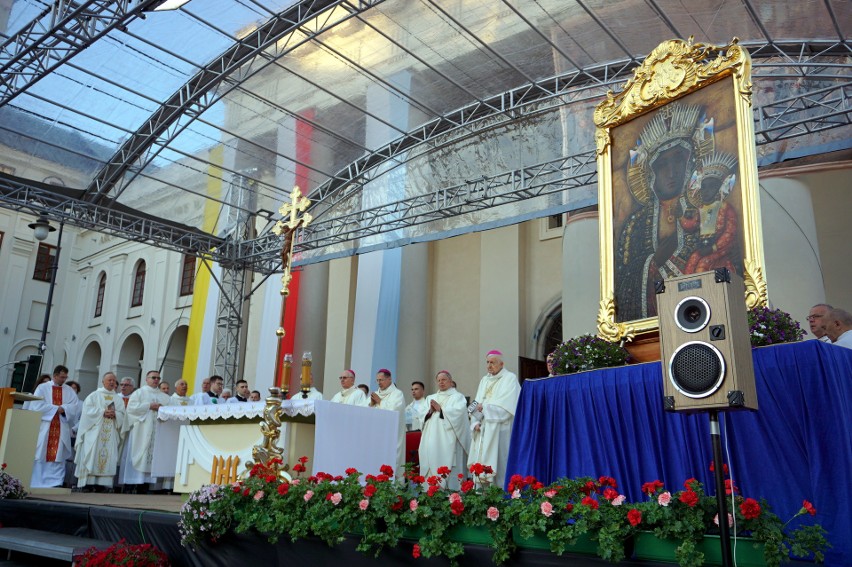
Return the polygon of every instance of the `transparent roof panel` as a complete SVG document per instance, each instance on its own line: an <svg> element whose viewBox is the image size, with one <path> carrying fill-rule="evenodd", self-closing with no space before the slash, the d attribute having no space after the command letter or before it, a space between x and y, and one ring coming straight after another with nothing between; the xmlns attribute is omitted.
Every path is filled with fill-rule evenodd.
<svg viewBox="0 0 852 567"><path fill-rule="evenodd" d="M205 203L233 221L230 211L256 208L274 212L296 182L309 192L364 166L356 161L443 117L465 121L474 103L557 76L643 57L663 40L694 35L697 42L724 44L736 35L746 45L806 41L815 52L852 34L852 3L845 0L684 0L672 3L659 0L503 0L387 0L379 2L264 0L193 0L177 11L148 13L112 31L0 106L0 153L14 175L40 181L54 174L70 187L87 189L107 171L115 174L102 187L122 203L201 228ZM441 165L429 153L445 157L444 168L468 175L467 151L481 159L469 162L510 169L554 157L535 155L537 146L516 146L510 134L492 148L469 143L472 138L494 126L486 121L465 124L394 153L379 175L357 187L376 192L404 179L406 189L417 184L407 177ZM12 0L0 3L0 33L9 38L54 4L45 0ZM275 25L280 33L275 44L245 60L219 60L240 41L242 55L261 35L255 32ZM587 113L607 87L563 93L560 100ZM587 116L565 125L564 134L574 140L591 139L591 122ZM765 57L755 63L755 84L762 85L778 63ZM818 68L819 76L802 84L824 86L842 79ZM297 13L315 15L294 29L283 29ZM233 201L228 190L239 182L248 200ZM849 57L848 44L836 50L839 69ZM169 197L186 195L188 207L169 206ZM512 116L514 107L488 110L496 117ZM2 67L16 47L10 43L0 57ZM521 132L552 132L547 124ZM558 152L561 142L554 137L546 147ZM219 69L236 63L227 77L218 75ZM391 190L364 202L394 197ZM371 167L386 159L383 153L372 157Z"/></svg>

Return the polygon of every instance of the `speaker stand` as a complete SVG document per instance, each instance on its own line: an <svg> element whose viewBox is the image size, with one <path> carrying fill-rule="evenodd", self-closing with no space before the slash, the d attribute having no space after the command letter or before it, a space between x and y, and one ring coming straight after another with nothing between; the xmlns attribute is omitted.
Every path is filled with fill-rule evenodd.
<svg viewBox="0 0 852 567"><path fill-rule="evenodd" d="M722 448L718 415L718 411L712 410L708 412L710 423L710 431L713 449L714 469L720 533L721 556L723 567L732 567L732 557L730 539L730 533L728 521L727 499L725 491L724 467L722 457Z"/></svg>

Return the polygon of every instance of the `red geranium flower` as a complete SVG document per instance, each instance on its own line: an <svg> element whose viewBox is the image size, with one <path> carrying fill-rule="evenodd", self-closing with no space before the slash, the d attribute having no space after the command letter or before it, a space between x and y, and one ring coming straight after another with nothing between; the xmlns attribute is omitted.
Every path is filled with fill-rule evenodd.
<svg viewBox="0 0 852 567"><path fill-rule="evenodd" d="M394 472L394 470L391 466L387 465L382 465L380 468L380 472L385 475L389 477L393 476Z"/></svg>
<svg viewBox="0 0 852 567"><path fill-rule="evenodd" d="M809 500L804 500L803 503L802 507L802 511L799 513L804 513L806 512L813 516L815 515L817 511L816 510L813 504L808 501Z"/></svg>
<svg viewBox="0 0 852 567"><path fill-rule="evenodd" d="M299 463L303 464L307 463L309 459L308 458L307 456L303 456L298 459Z"/></svg>
<svg viewBox="0 0 852 567"><path fill-rule="evenodd" d="M740 506L740 510L744 518L748 520L755 519L761 515L761 509L759 503L755 500L751 498L747 498Z"/></svg>
<svg viewBox="0 0 852 567"><path fill-rule="evenodd" d="M461 515L464 509L464 505L461 500L457 500L450 504L451 511L454 515L459 516Z"/></svg>
<svg viewBox="0 0 852 567"><path fill-rule="evenodd" d="M663 483L659 480L644 483L641 488L642 492L650 496L652 495L664 487Z"/></svg>
<svg viewBox="0 0 852 567"><path fill-rule="evenodd" d="M369 498L375 495L377 489L375 485L369 484L364 488L363 492L365 497Z"/></svg>
<svg viewBox="0 0 852 567"><path fill-rule="evenodd" d="M345 470L345 474L348 476L349 475L357 474L358 473L357 469L350 467Z"/></svg>
<svg viewBox="0 0 852 567"><path fill-rule="evenodd" d="M688 478L684 483L684 487L688 490L693 490L693 484L698 482L697 479L693 478Z"/></svg>
<svg viewBox="0 0 852 567"><path fill-rule="evenodd" d="M636 509L631 509L627 514L627 518L630 524L635 527L640 523L642 519L642 515L640 511Z"/></svg>
<svg viewBox="0 0 852 567"><path fill-rule="evenodd" d="M590 496L587 496L582 499L581 504L590 508L594 509L598 509L599 505L598 501L594 499Z"/></svg>
<svg viewBox="0 0 852 567"><path fill-rule="evenodd" d="M284 483L280 484L277 489L277 492L282 496L287 494L289 490L289 483Z"/></svg>
<svg viewBox="0 0 852 567"><path fill-rule="evenodd" d="M421 556L421 552L419 544L415 544L413 545L412 554L413 558L418 558Z"/></svg>
<svg viewBox="0 0 852 567"><path fill-rule="evenodd" d="M679 499L680 501L690 507L694 507L698 503L699 499L697 495L694 491L690 490L686 490L680 494Z"/></svg>
<svg viewBox="0 0 852 567"><path fill-rule="evenodd" d="M463 493L466 493L470 491L474 486L474 482L470 480L469 480L462 482L460 488Z"/></svg>
<svg viewBox="0 0 852 567"><path fill-rule="evenodd" d="M428 488L427 492L427 496L431 497L440 490L440 487L436 485L432 485Z"/></svg>
<svg viewBox="0 0 852 567"><path fill-rule="evenodd" d="M617 484L614 478L606 476L600 476L598 482L602 486L610 486L617 489Z"/></svg>
<svg viewBox="0 0 852 567"><path fill-rule="evenodd" d="M450 468L445 466L442 466L438 468L436 472L437 474L445 477L451 473L451 469Z"/></svg>

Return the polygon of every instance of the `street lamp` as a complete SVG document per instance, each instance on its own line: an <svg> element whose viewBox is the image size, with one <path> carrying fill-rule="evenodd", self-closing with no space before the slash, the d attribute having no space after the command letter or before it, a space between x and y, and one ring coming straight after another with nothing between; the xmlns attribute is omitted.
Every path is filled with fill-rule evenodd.
<svg viewBox="0 0 852 567"><path fill-rule="evenodd" d="M61 248L61 242L64 225L64 221L61 220L57 240L56 252L50 269L51 271L49 288L44 320L41 332L40 342L38 348L41 359L39 366L39 375L43 366L44 357L44 353L46 349L46 340L51 309ZM45 240L50 232L56 231L56 228L51 225L49 219L44 215L40 215L36 221L28 225L34 232L34 237L40 242Z"/></svg>

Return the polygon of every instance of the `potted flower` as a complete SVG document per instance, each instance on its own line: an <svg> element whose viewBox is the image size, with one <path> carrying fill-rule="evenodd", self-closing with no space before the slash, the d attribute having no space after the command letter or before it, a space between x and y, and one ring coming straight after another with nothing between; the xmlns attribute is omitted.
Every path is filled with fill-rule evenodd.
<svg viewBox="0 0 852 567"><path fill-rule="evenodd" d="M608 367L621 366L627 364L629 357L628 351L618 343L613 343L591 334L586 334L568 340L560 344L549 356L555 374L560 375L573 373Z"/></svg>
<svg viewBox="0 0 852 567"><path fill-rule="evenodd" d="M27 493L19 480L6 472L7 464L3 463L0 467L0 499L22 499L26 497Z"/></svg>
<svg viewBox="0 0 852 567"><path fill-rule="evenodd" d="M805 333L798 322L793 319L790 314L778 309L773 310L765 306L752 307L748 312L748 320L751 342L753 347L770 345L791 342L801 341Z"/></svg>
<svg viewBox="0 0 852 567"><path fill-rule="evenodd" d="M719 523L717 499L706 495L700 482L694 479L684 481L683 490L673 493L665 489L659 480L643 484L642 490L649 500L629 507L628 516L634 529L646 531L637 537L636 552L638 558L664 560L672 549L678 565L687 566L718 563L720 559ZM777 566L791 555L801 558L811 557L818 562L822 561L824 551L828 546L823 528L818 525L801 526L792 530L786 529L792 519L785 524L772 512L765 500L759 501L739 495L738 490L730 480L726 480L726 490L729 497L733 492L734 510L728 510L728 522L732 537L736 535L742 543L738 544L738 563ZM816 509L807 500L794 518L806 514L815 515ZM654 538L664 541L661 551ZM650 539L649 531L656 537Z"/></svg>
<svg viewBox="0 0 852 567"><path fill-rule="evenodd" d="M532 476L513 475L510 480L509 487L511 498L510 512L514 520L516 540L522 545L542 549L549 549L560 556L565 552L593 554L614 562L620 561L629 555L631 530L626 520L627 510L623 505L625 497L618 493L615 479L603 475L596 480L589 477L570 479L560 479L546 487Z"/></svg>
<svg viewBox="0 0 852 567"><path fill-rule="evenodd" d="M105 549L99 549L95 547L91 547L82 554L74 559L73 567L96 567L101 566L108 567L124 565L139 567L169 567L170 563L167 555L163 552L150 544L127 544L123 538L117 543Z"/></svg>

